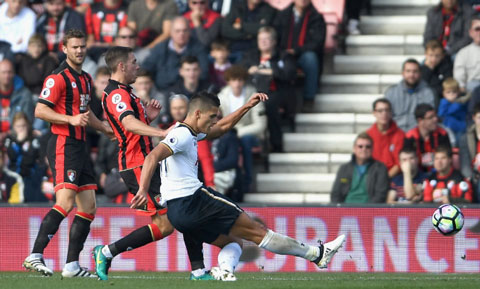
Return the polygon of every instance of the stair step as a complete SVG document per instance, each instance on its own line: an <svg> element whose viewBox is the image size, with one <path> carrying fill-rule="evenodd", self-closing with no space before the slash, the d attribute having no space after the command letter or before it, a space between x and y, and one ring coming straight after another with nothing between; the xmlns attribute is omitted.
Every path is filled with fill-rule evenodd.
<svg viewBox="0 0 480 289"><path fill-rule="evenodd" d="M422 15L382 16L361 16L360 21L359 28L362 33L367 35L370 34L399 35L412 34L423 35L424 29L426 22L426 14Z"/></svg>
<svg viewBox="0 0 480 289"><path fill-rule="evenodd" d="M318 94L316 97L314 110L315 112L334 113L350 112L359 113L371 113L372 109L372 103L378 98L384 97L382 94Z"/></svg>
<svg viewBox="0 0 480 289"><path fill-rule="evenodd" d="M372 13L375 15L426 15L427 10L431 7L438 4L440 0L404 0L400 1L396 0L372 0L371 4L372 6Z"/></svg>
<svg viewBox="0 0 480 289"><path fill-rule="evenodd" d="M347 50L347 55L412 55L424 53L423 42L423 37L420 35L353 35L346 38Z"/></svg>
<svg viewBox="0 0 480 289"><path fill-rule="evenodd" d="M321 152L344 153L350 153L352 149L353 144L356 134L310 133L285 133L283 136L284 152Z"/></svg>
<svg viewBox="0 0 480 289"><path fill-rule="evenodd" d="M347 162L352 158L350 153L339 154L331 153L273 153L269 155L270 172L273 173L336 173L340 165Z"/></svg>
<svg viewBox="0 0 480 289"><path fill-rule="evenodd" d="M366 74L362 75L358 74L354 74L326 75L322 76L320 89L323 94L351 94L349 95L358 94L369 94L382 95L388 87L401 81L402 77L399 72L400 68L396 74ZM353 106L356 104L354 103L349 104L344 102L344 106ZM336 111L342 112L342 110L338 110Z"/></svg>
<svg viewBox="0 0 480 289"><path fill-rule="evenodd" d="M244 202L248 203L267 204L290 204L303 205L322 204L326 204L330 203L330 193L249 193L244 195Z"/></svg>
<svg viewBox="0 0 480 289"><path fill-rule="evenodd" d="M375 120L372 114L337 113L310 113L308 114L298 114L295 116L296 128L296 132L303 133L357 133L367 130Z"/></svg>
<svg viewBox="0 0 480 289"><path fill-rule="evenodd" d="M268 192L274 192L297 193L301 192L306 193L330 193L335 178L335 174L323 174L301 173L271 173L265 174L261 173L257 175L257 192L261 193Z"/></svg>
<svg viewBox="0 0 480 289"><path fill-rule="evenodd" d="M396 74L400 75L403 62L409 58L413 58L420 62L424 60L424 55L336 55L334 58L334 67L335 73L346 73L350 74L354 73L363 74L373 73L384 74Z"/></svg>

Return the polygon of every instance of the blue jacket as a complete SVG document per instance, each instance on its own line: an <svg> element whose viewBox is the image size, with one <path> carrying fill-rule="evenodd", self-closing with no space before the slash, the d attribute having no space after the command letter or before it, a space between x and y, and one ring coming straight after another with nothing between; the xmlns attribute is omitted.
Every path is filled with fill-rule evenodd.
<svg viewBox="0 0 480 289"><path fill-rule="evenodd" d="M466 131L466 127L467 105L455 102L450 102L444 98L441 98L438 110L438 114L443 120L443 124L447 127L451 129L455 132L462 132L462 133Z"/></svg>
<svg viewBox="0 0 480 289"><path fill-rule="evenodd" d="M214 164L215 172L219 172L231 169L236 168L238 163L239 151L240 143L235 130L230 130L220 138L213 140L212 145L212 153L214 157Z"/></svg>
<svg viewBox="0 0 480 289"><path fill-rule="evenodd" d="M9 119L11 124L14 116L17 112L22 111L26 114L30 121L33 122L34 114L34 106L33 97L29 89L24 86L23 80L19 77L15 75L14 80L14 88L11 96L10 97L10 106Z"/></svg>

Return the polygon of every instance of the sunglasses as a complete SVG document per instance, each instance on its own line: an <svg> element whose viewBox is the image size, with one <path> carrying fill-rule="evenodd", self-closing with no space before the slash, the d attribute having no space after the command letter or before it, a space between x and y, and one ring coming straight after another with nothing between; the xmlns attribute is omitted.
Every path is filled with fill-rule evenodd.
<svg viewBox="0 0 480 289"><path fill-rule="evenodd" d="M386 112L390 113L392 111L389 109L376 109L375 112L382 113Z"/></svg>
<svg viewBox="0 0 480 289"><path fill-rule="evenodd" d="M480 32L480 26L476 27L472 29L476 32Z"/></svg>
<svg viewBox="0 0 480 289"><path fill-rule="evenodd" d="M191 1L192 5L202 5L206 3L206 1L192 1L192 3Z"/></svg>
<svg viewBox="0 0 480 289"><path fill-rule="evenodd" d="M370 145L357 145L358 148L363 149L363 148L367 149L371 149L373 147Z"/></svg>
<svg viewBox="0 0 480 289"><path fill-rule="evenodd" d="M133 39L137 36L133 35L119 35L118 37L122 39Z"/></svg>

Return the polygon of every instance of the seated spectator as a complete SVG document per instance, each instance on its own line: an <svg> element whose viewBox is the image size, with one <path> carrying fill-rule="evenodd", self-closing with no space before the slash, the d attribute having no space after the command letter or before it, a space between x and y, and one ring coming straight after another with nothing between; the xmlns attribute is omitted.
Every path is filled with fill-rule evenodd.
<svg viewBox="0 0 480 289"><path fill-rule="evenodd" d="M462 48L470 43L468 32L470 21L474 13L472 7L465 3L460 2L456 0L441 0L439 4L429 9L427 13L427 20L424 32L424 45L431 40L440 40L447 53L450 55L454 55Z"/></svg>
<svg viewBox="0 0 480 289"><path fill-rule="evenodd" d="M208 56L206 48L196 40L190 37L190 31L187 20L183 17L177 17L172 20L171 31L171 37L160 43L152 49L150 54L141 67L151 74L156 86L160 90L164 90L176 83L180 77L178 73L180 65L180 59L184 56L188 55L197 57L201 70L200 78L203 80L208 80Z"/></svg>
<svg viewBox="0 0 480 289"><path fill-rule="evenodd" d="M169 122L168 109L168 99L166 95L155 88L153 81L150 75L146 70L140 69L137 73L137 78L135 82L132 86L136 95L141 99L144 104L147 104L150 100L154 99L159 101L162 106L159 116L151 122L151 125L156 126L160 124Z"/></svg>
<svg viewBox="0 0 480 289"><path fill-rule="evenodd" d="M15 62L15 58L13 53L11 50L11 46L8 42L0 40L0 61L4 60L2 59L7 59L11 61L11 62Z"/></svg>
<svg viewBox="0 0 480 289"><path fill-rule="evenodd" d="M443 46L441 45L440 41L436 40L430 40L425 47L425 59L420 68L421 72L421 77L430 87L434 91L435 95L435 99L438 100L442 97L442 81L448 78L453 76L453 65L452 61L450 57L446 57Z"/></svg>
<svg viewBox="0 0 480 289"><path fill-rule="evenodd" d="M7 169L5 162L5 153L3 149L0 149L0 203L5 203L16 204L24 202L24 186L23 181L20 175Z"/></svg>
<svg viewBox="0 0 480 289"><path fill-rule="evenodd" d="M22 79L15 75L14 64L6 59L0 62L0 100L1 98L0 107L0 142L3 142L10 129L13 118L16 113L22 111L26 114L30 122L33 121L33 100L31 92L25 87Z"/></svg>
<svg viewBox="0 0 480 289"><path fill-rule="evenodd" d="M175 94L169 97L169 114L171 117L173 123L169 124L171 125L176 123L177 122L182 122L185 118L187 114L188 110L189 99L185 95L179 94Z"/></svg>
<svg viewBox="0 0 480 289"><path fill-rule="evenodd" d="M208 8L208 0L188 0L188 4L191 10L182 15L189 20L190 27L192 30L192 36L205 46L209 47L214 40L219 36L221 24L222 19L220 14Z"/></svg>
<svg viewBox="0 0 480 289"><path fill-rule="evenodd" d="M190 100L193 95L203 90L209 90L209 83L200 79L201 70L199 61L196 56L185 55L180 61L180 66L179 71L180 79L177 80L175 84L170 87L166 90L168 94L181 94L186 95Z"/></svg>
<svg viewBox="0 0 480 289"><path fill-rule="evenodd" d="M418 158L415 151L409 148L403 148L399 154L401 173L392 178L391 185L387 198L387 203L392 204L402 204L417 203L423 199L423 194L422 192L424 180L427 178L427 174L418 169Z"/></svg>
<svg viewBox="0 0 480 289"><path fill-rule="evenodd" d="M219 89L223 88L226 84L224 77L224 74L227 69L231 67L231 63L228 59L229 52L228 43L223 40L217 40L212 43L211 48L210 54L214 61L209 68L210 82L214 85Z"/></svg>
<svg viewBox="0 0 480 289"><path fill-rule="evenodd" d="M460 156L461 172L464 176L470 180L474 187L474 192L477 192L474 196L474 200L479 203L480 199L480 105L476 104L473 114L473 123L467 130L465 135L463 135L459 145Z"/></svg>
<svg viewBox="0 0 480 289"><path fill-rule="evenodd" d="M100 55L106 51L114 42L115 37L118 33L119 28L127 26L127 14L126 16L127 4L122 0L104 0L106 1L97 2L89 5L86 11L85 18L87 41L87 47L90 55L94 61L97 61Z"/></svg>
<svg viewBox="0 0 480 289"><path fill-rule="evenodd" d="M7 136L4 143L9 161L8 166L9 170L17 173L22 177L24 184L24 202L44 202L48 200L43 194L41 189L43 177L43 172L39 167L39 158L40 142L33 134L31 124L24 112L17 112L13 118L12 125L12 133Z"/></svg>
<svg viewBox="0 0 480 289"><path fill-rule="evenodd" d="M414 59L407 59L402 66L402 75L403 79L397 84L389 87L385 93L385 98L390 101L392 106L393 118L399 127L406 132L412 129L416 124L414 113L414 111L418 104L425 103L432 105L430 106L435 106L435 97L433 91L428 86L426 82L421 79L420 70L420 64Z"/></svg>
<svg viewBox="0 0 480 289"><path fill-rule="evenodd" d="M418 125L406 133L406 138L403 146L413 149L417 152L417 156L419 160L419 166L423 171L428 172L432 170L434 161L433 154L435 150L438 146L452 147L449 138L447 131L439 126L438 125L438 119L434 107L428 104L419 104L415 109L415 117L417 120Z"/></svg>
<svg viewBox="0 0 480 289"><path fill-rule="evenodd" d="M445 97L440 100L440 104L438 110L438 116L441 117L443 125L451 129L456 137L456 143L458 144L462 135L465 133L466 129L467 105L463 103L459 102L459 96L460 92L458 82L452 78L448 78L442 83L443 87L443 97Z"/></svg>
<svg viewBox="0 0 480 289"><path fill-rule="evenodd" d="M45 79L58 65L57 59L51 56L46 49L46 42L42 35L35 34L28 40L28 46L27 53L17 54L16 69L18 76L22 78L26 86L35 96L36 99L41 91L43 86L43 82Z"/></svg>
<svg viewBox="0 0 480 289"><path fill-rule="evenodd" d="M391 178L400 173L399 153L403 146L405 134L395 123L392 118L391 104L386 98L379 98L373 104L373 114L376 120L376 122L367 130L367 134L373 139L373 151L372 155L374 159L383 163L387 168L389 177Z"/></svg>
<svg viewBox="0 0 480 289"><path fill-rule="evenodd" d="M260 103L251 109L235 126L236 131L242 148L244 175L243 177L239 175L243 181L240 190L243 192L251 191L251 186L253 182L254 170L252 148L260 145L260 142L264 137L265 130L267 125L267 121L265 113L264 103ZM246 85L246 81L248 76L247 71L241 66L234 65L225 71L225 77L228 85L222 89L218 95L221 104L220 109L223 116L229 115L247 102L249 96L256 92L255 88L250 85Z"/></svg>
<svg viewBox="0 0 480 289"><path fill-rule="evenodd" d="M92 96L90 100L89 105L91 112L100 120L105 120L104 111L102 105L102 98L105 88L108 84L110 77L110 73L109 69L105 66L101 66L96 69L93 85ZM97 131L88 125L86 128L87 136L87 142L89 148L98 148L100 138L102 134Z"/></svg>
<svg viewBox="0 0 480 289"><path fill-rule="evenodd" d="M310 0L295 0L290 6L278 13L275 22L276 31L280 31L279 44L280 48L286 51L295 57L297 65L303 71L305 76L303 94L303 112L313 112L315 96L318 90L319 80L323 63L323 52L326 34L326 24L322 15L315 9Z"/></svg>
<svg viewBox="0 0 480 289"><path fill-rule="evenodd" d="M455 58L453 74L455 79L459 82L460 88L462 92L471 92L480 85L480 70L477 65L480 61L480 16L476 15L472 19L469 32L470 37L473 41L468 45L462 48L457 54Z"/></svg>
<svg viewBox="0 0 480 289"><path fill-rule="evenodd" d="M389 187L389 181L387 169L383 163L377 161L372 158L372 151L373 141L367 133L360 133L354 141L352 160L345 164L341 165L336 176L331 193L331 203L385 203Z"/></svg>
<svg viewBox="0 0 480 289"><path fill-rule="evenodd" d="M276 32L272 27L268 26L259 29L257 38L258 48L248 52L242 58L241 65L246 68L257 91L267 93L269 98L265 105L268 122L268 127L272 151L279 152L283 152L283 136L281 126L281 119L279 109L283 104L286 116L293 120L296 100L293 96L292 85L291 81L295 76L296 70L294 57L288 53L279 51L276 47Z"/></svg>
<svg viewBox="0 0 480 289"><path fill-rule="evenodd" d="M0 5L0 40L6 41L11 45L11 49L13 53L26 52L27 50L28 41L35 30L35 25L36 15L30 8L26 7L27 1L25 0L5 0L5 2Z"/></svg>
<svg viewBox="0 0 480 289"><path fill-rule="evenodd" d="M271 25L274 19L275 13L275 9L271 7L268 3L262 0L239 0L233 1L230 11L227 16L223 19L221 27L221 33L222 37L231 43L231 51L234 56L235 60L234 62L238 61L243 53L255 47L256 42L255 42L258 31L261 27Z"/></svg>
<svg viewBox="0 0 480 289"><path fill-rule="evenodd" d="M435 150L434 159L434 164L435 172L429 178L424 181L424 195L423 202L432 202L445 204L454 203L471 203L473 199L473 193L471 183L466 179L462 175L459 171L454 169L452 165L452 153L449 147L440 146Z"/></svg>
<svg viewBox="0 0 480 289"><path fill-rule="evenodd" d="M189 11L189 9L188 0L174 0L177 7L177 8L179 15L183 15L185 13Z"/></svg>
<svg viewBox="0 0 480 289"><path fill-rule="evenodd" d="M151 49L163 41L169 38L170 34L170 27L172 23L172 19L177 13L177 6L173 0L139 0L135 1L131 1L128 10L128 26L137 32L137 45L140 47L144 47Z"/></svg>
<svg viewBox="0 0 480 289"><path fill-rule="evenodd" d="M70 7L66 7L64 0L46 0L45 5L46 11L42 14L39 17L36 24L36 32L44 36L47 42L47 48L49 52L53 52L63 54L62 43L65 32L71 29L78 29L82 31L86 31L84 17Z"/></svg>

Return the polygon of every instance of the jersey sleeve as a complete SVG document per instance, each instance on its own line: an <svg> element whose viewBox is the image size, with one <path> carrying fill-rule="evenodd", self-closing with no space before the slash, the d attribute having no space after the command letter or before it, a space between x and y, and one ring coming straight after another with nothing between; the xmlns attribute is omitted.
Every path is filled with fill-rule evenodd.
<svg viewBox="0 0 480 289"><path fill-rule="evenodd" d="M133 115L134 113L133 109L130 103L131 98L127 91L120 90L115 90L107 96L106 101L107 109L108 113L112 115L121 122L123 118L129 115Z"/></svg>
<svg viewBox="0 0 480 289"><path fill-rule="evenodd" d="M41 93L40 93L38 102L39 102L53 108L57 102L58 102L62 95L65 91L66 86L65 85L65 81L62 76L58 75L50 75L45 79Z"/></svg>
<svg viewBox="0 0 480 289"><path fill-rule="evenodd" d="M173 154L186 150L188 145L189 140L192 141L190 135L191 135L187 128L179 127L177 127L170 131L167 135L164 140L160 142L167 147L172 153Z"/></svg>

